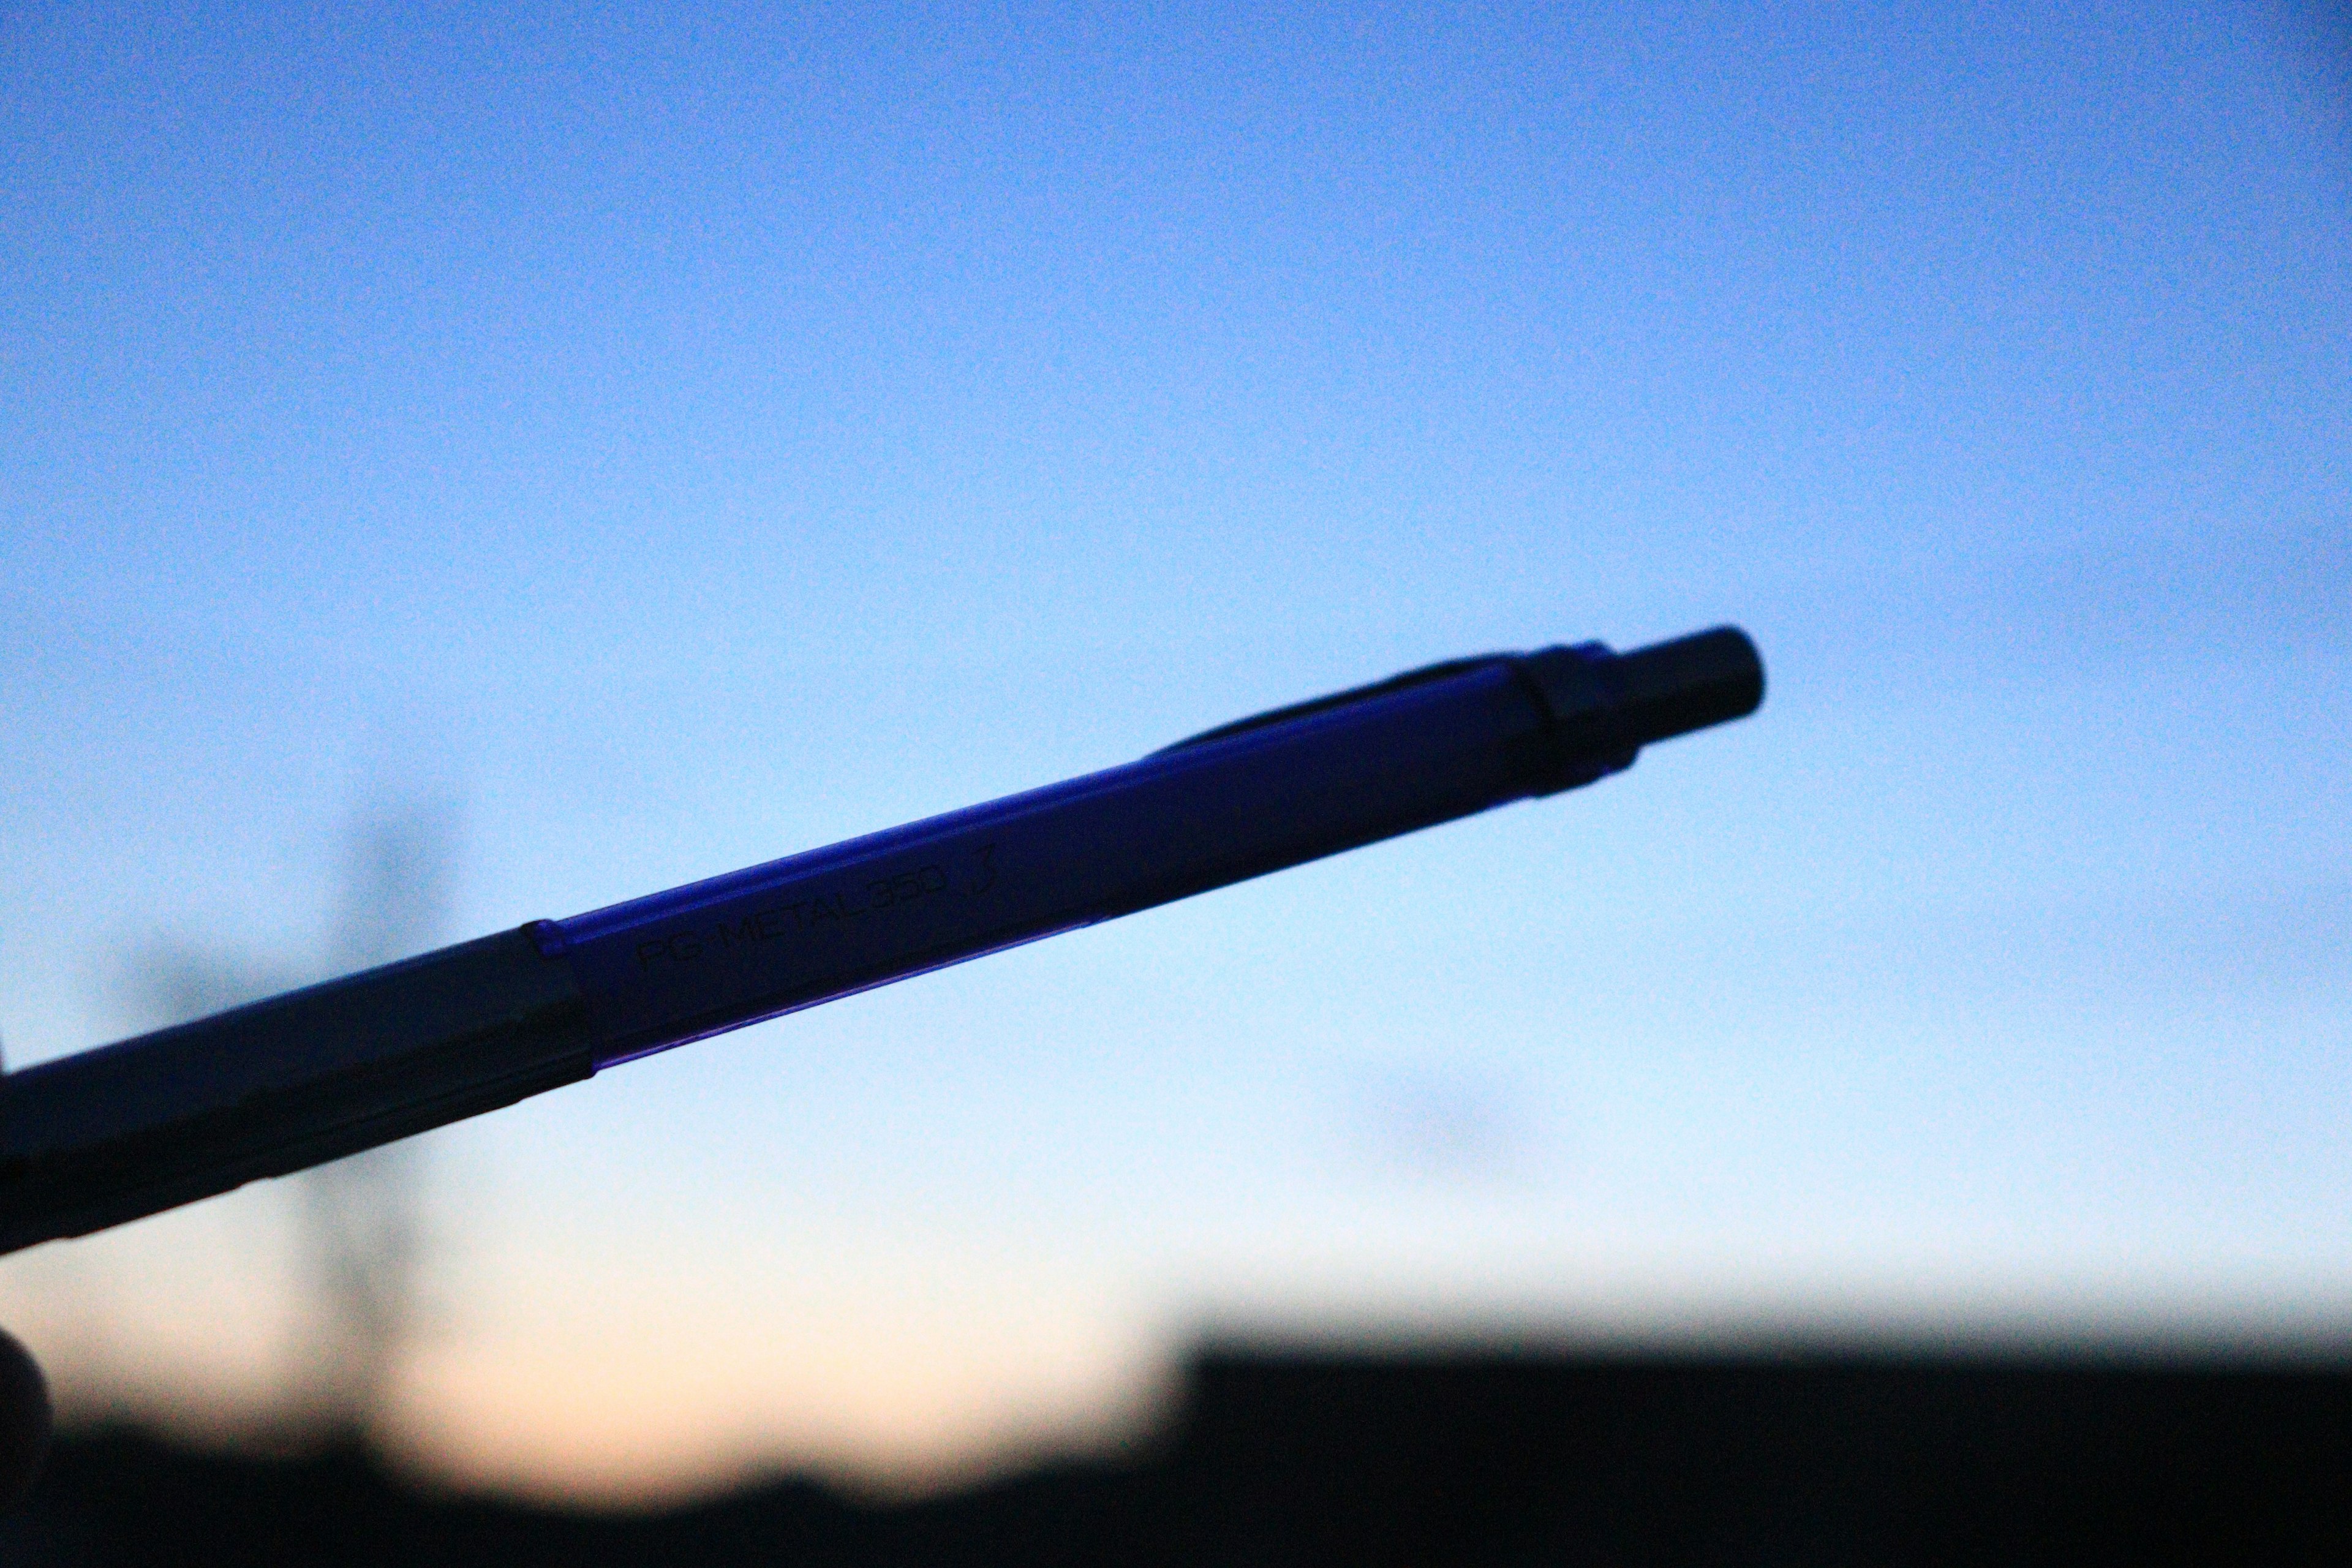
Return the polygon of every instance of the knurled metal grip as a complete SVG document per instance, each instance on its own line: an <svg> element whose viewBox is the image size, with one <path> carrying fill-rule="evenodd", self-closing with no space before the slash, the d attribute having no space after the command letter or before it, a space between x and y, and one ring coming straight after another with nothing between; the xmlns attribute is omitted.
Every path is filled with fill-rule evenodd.
<svg viewBox="0 0 2352 1568"><path fill-rule="evenodd" d="M0 1251L89 1231L363 1150L590 1076L578 990L567 964L544 958L523 931L501 933L0 1077Z"/></svg>

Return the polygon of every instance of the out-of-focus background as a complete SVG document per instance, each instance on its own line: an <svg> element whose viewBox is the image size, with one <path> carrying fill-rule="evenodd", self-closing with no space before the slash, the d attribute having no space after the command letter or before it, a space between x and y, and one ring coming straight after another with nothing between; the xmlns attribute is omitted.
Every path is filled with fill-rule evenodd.
<svg viewBox="0 0 2352 1568"><path fill-rule="evenodd" d="M353 1428L434 1484L618 1503L691 1495L780 1465L914 1489L1147 1428L1200 1335L1705 1346L1794 1340L2342 1348L2352 1310L2352 60L2341 13L2282 5L1054 7L137 7L30 4L0 14L0 1025L17 1066L386 956L621 899L1118 762L1226 719L1443 657L1599 637L1623 647L1728 619L1757 637L1772 686L1755 720L1656 749L1624 776L701 1043L364 1160L0 1262L0 1318L44 1359L69 1424L130 1420L207 1445Z"/></svg>

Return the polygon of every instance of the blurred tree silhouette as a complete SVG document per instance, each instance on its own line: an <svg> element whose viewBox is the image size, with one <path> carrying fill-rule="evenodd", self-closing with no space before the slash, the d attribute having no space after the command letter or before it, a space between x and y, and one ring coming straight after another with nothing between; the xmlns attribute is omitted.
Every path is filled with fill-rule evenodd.
<svg viewBox="0 0 2352 1568"><path fill-rule="evenodd" d="M282 1414L290 1426L329 1439L359 1436L378 1423L416 1317L417 1286L424 1260L422 1150L407 1139L296 1175L300 1250L312 1297L312 1333ZM288 973L239 954L169 940L149 944L135 963L132 994L159 1026L202 1016L320 978L382 964L425 951L440 940L447 916L455 840L456 811L444 802L372 805L354 823L343 868L338 921L316 973Z"/></svg>

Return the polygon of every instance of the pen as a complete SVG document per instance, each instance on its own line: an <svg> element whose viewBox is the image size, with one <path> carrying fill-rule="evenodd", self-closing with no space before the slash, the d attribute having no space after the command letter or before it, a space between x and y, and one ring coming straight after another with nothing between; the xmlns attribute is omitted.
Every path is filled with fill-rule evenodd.
<svg viewBox="0 0 2352 1568"><path fill-rule="evenodd" d="M632 1058L981 955L1522 799L1576 787L1627 767L1643 744L1746 715L1761 702L1764 673L1747 636L1726 626L1617 656L1599 643L1454 660L1226 725L1124 765L561 921L545 921L0 1077L0 1252L100 1229L502 1106Z"/></svg>

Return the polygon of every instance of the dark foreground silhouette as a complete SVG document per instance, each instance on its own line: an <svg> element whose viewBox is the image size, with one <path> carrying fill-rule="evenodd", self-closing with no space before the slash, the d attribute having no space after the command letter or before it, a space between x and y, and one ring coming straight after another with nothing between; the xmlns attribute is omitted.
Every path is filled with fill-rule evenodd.
<svg viewBox="0 0 2352 1568"><path fill-rule="evenodd" d="M64 1437L28 1504L0 1526L0 1563L32 1564L482 1564L499 1568L600 1564L1478 1564L2210 1562L2352 1563L2352 1362L2337 1367L1973 1359L1931 1355L1684 1357L1554 1353L1360 1354L1220 1352L1195 1358L1171 1427L1125 1458L1055 1465L918 1503L866 1506L807 1480L783 1480L654 1515L587 1515L415 1491L357 1448L281 1461L195 1455L126 1431Z"/></svg>

